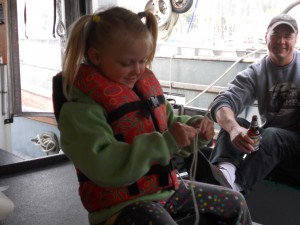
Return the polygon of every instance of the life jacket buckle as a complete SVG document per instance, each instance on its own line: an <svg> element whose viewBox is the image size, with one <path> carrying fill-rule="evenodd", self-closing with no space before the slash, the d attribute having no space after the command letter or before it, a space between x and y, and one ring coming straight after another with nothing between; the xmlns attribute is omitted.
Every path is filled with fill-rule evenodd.
<svg viewBox="0 0 300 225"><path fill-rule="evenodd" d="M148 105L150 109L154 109L160 106L160 103L158 98L156 97L158 96L153 96L148 99L147 100Z"/></svg>

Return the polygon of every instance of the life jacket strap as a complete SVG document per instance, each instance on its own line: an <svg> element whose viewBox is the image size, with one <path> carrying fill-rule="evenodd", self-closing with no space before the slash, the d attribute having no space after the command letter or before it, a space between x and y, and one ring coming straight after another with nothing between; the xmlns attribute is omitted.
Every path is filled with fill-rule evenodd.
<svg viewBox="0 0 300 225"><path fill-rule="evenodd" d="M107 122L111 124L113 122L117 120L123 116L131 112L136 111L138 110L142 112L145 117L149 118L150 114L149 110L153 110L161 105L165 104L165 99L164 95L159 95L161 96L154 96L147 99L145 99L141 101L130 102L123 105L113 111L108 113L108 120Z"/></svg>
<svg viewBox="0 0 300 225"><path fill-rule="evenodd" d="M169 182L169 175L173 169L173 166L171 162L170 164L166 166L162 166L158 164L152 166L145 176L157 174L158 176L158 183L160 187L163 187L168 186ZM139 194L140 192L137 182L134 182L127 187L128 189L128 191L131 196ZM82 172L78 171L77 175L79 183L80 182L91 181L88 177L85 176Z"/></svg>

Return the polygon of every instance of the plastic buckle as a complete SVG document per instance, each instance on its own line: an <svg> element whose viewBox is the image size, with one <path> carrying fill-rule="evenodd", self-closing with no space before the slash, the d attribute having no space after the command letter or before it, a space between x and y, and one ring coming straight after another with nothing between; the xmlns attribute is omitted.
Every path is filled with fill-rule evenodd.
<svg viewBox="0 0 300 225"><path fill-rule="evenodd" d="M156 96L152 96L154 97L151 97L147 100L148 104L148 106L151 108L149 109L153 109L160 106L160 104L158 98Z"/></svg>

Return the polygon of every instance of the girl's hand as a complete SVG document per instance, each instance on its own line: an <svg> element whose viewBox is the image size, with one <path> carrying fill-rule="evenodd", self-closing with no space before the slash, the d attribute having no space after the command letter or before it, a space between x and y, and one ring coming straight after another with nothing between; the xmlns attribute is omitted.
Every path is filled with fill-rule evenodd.
<svg viewBox="0 0 300 225"><path fill-rule="evenodd" d="M169 129L169 131L172 135L176 141L177 144L179 148L183 148L189 146L192 142L197 134L197 130L193 127L179 122L175 122Z"/></svg>
<svg viewBox="0 0 300 225"><path fill-rule="evenodd" d="M197 129L198 133L200 138L204 140L212 140L215 134L214 127L214 122L208 118L206 117L205 117L201 120L197 120L193 125L194 128Z"/></svg>

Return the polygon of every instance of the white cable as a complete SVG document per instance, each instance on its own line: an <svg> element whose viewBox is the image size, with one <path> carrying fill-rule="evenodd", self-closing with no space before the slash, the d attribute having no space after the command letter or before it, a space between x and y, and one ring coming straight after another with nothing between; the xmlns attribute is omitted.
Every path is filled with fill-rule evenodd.
<svg viewBox="0 0 300 225"><path fill-rule="evenodd" d="M262 48L256 50L249 53L242 57L231 65L227 70L212 83L206 88L195 97L188 102L183 106L185 106L189 104L199 97L203 94L209 89L222 78L238 63L247 57L248 57L265 48L267 46L263 46Z"/></svg>

